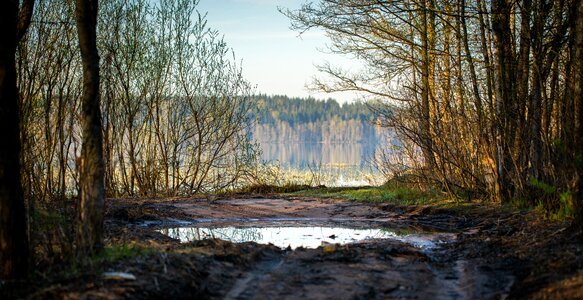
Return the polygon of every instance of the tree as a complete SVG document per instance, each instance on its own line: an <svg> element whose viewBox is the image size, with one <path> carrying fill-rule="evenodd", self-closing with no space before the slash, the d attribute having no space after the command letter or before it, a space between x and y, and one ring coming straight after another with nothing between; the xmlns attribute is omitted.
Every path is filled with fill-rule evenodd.
<svg viewBox="0 0 583 300"><path fill-rule="evenodd" d="M516 100L516 92L515 88L516 78L515 62L512 48L513 46L511 27L511 16L512 4L507 0L493 0L491 4L492 22L492 28L494 39L494 47L496 83L495 85L496 105L498 120L497 126L498 130L497 142L498 154L497 160L498 166L498 180L499 188L496 195L499 201L506 201L510 200L513 194L510 179L514 174L512 174L513 165L512 160L514 136L517 127Z"/></svg>
<svg viewBox="0 0 583 300"><path fill-rule="evenodd" d="M81 158L80 191L78 206L77 249L77 254L81 256L98 252L102 249L104 201L105 195L101 116L99 90L100 79L99 70L99 57L96 44L96 35L98 4L98 0L77 0L75 9L77 28L83 68L83 92L81 102L81 124L83 141L82 142Z"/></svg>
<svg viewBox="0 0 583 300"><path fill-rule="evenodd" d="M573 188L574 192L575 210L575 225L579 230L583 230L583 1L578 1L575 8L576 15L574 25L575 37L574 50L573 48L574 57L572 58L574 63L573 68L573 74L574 76L572 90L573 90L574 104L576 112L575 129L575 149L574 154L576 169L576 176Z"/></svg>
<svg viewBox="0 0 583 300"><path fill-rule="evenodd" d="M21 278L26 277L28 270L28 238L27 234L24 202L20 177L20 140L19 131L20 123L18 109L18 92L16 82L16 71L15 56L18 43L23 36L29 26L34 5L34 0L25 0L21 6L18 0L9 0L0 2L0 56L0 131L3 135L3 144L0 148L0 278Z"/></svg>

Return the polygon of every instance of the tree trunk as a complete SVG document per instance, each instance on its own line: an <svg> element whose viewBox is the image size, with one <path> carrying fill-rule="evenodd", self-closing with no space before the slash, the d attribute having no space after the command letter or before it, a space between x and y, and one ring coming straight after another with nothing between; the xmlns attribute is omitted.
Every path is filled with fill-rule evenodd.
<svg viewBox="0 0 583 300"><path fill-rule="evenodd" d="M510 25L510 18L512 7L508 0L493 0L491 12L492 16L492 27L494 38L494 49L496 78L495 87L496 98L498 131L497 136L497 146L498 184L499 188L497 195L498 200L503 202L508 201L513 197L513 192L511 179L513 168L513 147L516 131L516 96L515 81L516 75L512 36Z"/></svg>
<svg viewBox="0 0 583 300"><path fill-rule="evenodd" d="M527 169L527 166L530 159L529 154L530 134L528 122L526 118L526 108L529 103L529 96L530 66L531 40L532 42L531 28L532 0L521 0L520 7L521 22L520 23L520 41L517 56L516 79L516 100L518 104L516 113L518 130L514 150L516 150L518 156L517 161L517 170L521 175L515 179L523 180L523 171Z"/></svg>
<svg viewBox="0 0 583 300"><path fill-rule="evenodd" d="M429 33L429 29L428 2L429 1L425 0L423 8L421 6L422 14L422 32L421 36L422 44L422 53L421 71L422 75L421 108L421 139L423 147L423 153L428 174L431 174L435 167L435 160L433 150L433 143L431 125L431 116L430 99L431 95L430 86L430 74L431 76L430 68L431 66L429 48L430 40Z"/></svg>
<svg viewBox="0 0 583 300"><path fill-rule="evenodd" d="M30 23L34 2L29 0L24 2L23 6L19 9L19 1L11 0L0 2L0 52L0 131L4 137L0 149L0 278L7 279L26 278L28 271L28 259L29 255L26 216L20 174L20 140L19 129L20 125L18 105L18 97L15 56L18 43L24 34Z"/></svg>
<svg viewBox="0 0 583 300"><path fill-rule="evenodd" d="M538 8L535 10L533 28L531 33L532 45L532 50L534 62L533 69L533 77L528 109L528 123L530 127L529 161L530 159L529 177L541 178L542 174L542 123L542 96L543 82L547 81L546 75L543 75L544 61L543 44L544 34L544 25L547 18L548 12L543 11L547 6L544 0L537 1Z"/></svg>
<svg viewBox="0 0 583 300"><path fill-rule="evenodd" d="M492 67L490 61L490 53L489 55L490 44L487 38L487 31L486 33L487 23L486 18L483 16L487 13L485 8L482 8L483 4L482 0L478 0L477 3L478 13L480 28L480 36L482 55L484 60L486 77L486 87L487 91L488 107L492 110L493 103L493 99L492 78L493 78L492 71Z"/></svg>
<svg viewBox="0 0 583 300"><path fill-rule="evenodd" d="M575 112L575 148L574 153L576 172L574 187L574 193L575 219L574 224L579 230L583 230L583 1L579 1L576 5L575 40L574 46L573 69L573 88L572 86Z"/></svg>
<svg viewBox="0 0 583 300"><path fill-rule="evenodd" d="M78 206L77 249L77 253L80 257L98 252L102 249L104 197L105 193L104 184L104 174L101 117L99 95L99 58L96 46L96 31L98 4L98 0L76 0L76 20L83 67L83 92L81 103L82 150L81 157L80 194Z"/></svg>
<svg viewBox="0 0 583 300"><path fill-rule="evenodd" d="M483 137L483 131L482 127L484 124L482 99L481 99L475 67L468 41L467 18L465 15L465 0L461 0L460 9L460 17L462 29L461 35L463 40L465 55L466 60L468 63L472 85L472 89L476 106L477 120L480 131L478 135L478 143L480 147Z"/></svg>

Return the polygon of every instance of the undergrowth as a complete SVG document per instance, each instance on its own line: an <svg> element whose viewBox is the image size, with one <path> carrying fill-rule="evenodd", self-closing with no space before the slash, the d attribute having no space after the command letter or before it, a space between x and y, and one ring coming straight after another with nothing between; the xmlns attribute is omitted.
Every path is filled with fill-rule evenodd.
<svg viewBox="0 0 583 300"><path fill-rule="evenodd" d="M119 261L124 260L135 257L147 255L155 251L155 249L151 248L145 248L129 245L124 244L120 245L113 245L105 247L102 252L94 256L93 260L98 263L107 262L113 263Z"/></svg>
<svg viewBox="0 0 583 300"><path fill-rule="evenodd" d="M512 198L509 204L512 208L522 210L534 210L541 214L545 219L553 221L564 221L573 219L575 211L575 206L573 202L572 192L568 190L562 191L555 186L533 177L529 181L529 186L531 190L530 194L526 196Z"/></svg>

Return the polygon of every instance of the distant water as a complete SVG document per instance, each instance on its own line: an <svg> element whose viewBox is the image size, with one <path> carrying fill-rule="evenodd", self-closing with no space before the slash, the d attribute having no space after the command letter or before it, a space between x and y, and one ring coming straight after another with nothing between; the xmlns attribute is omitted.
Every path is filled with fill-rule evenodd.
<svg viewBox="0 0 583 300"><path fill-rule="evenodd" d="M367 159L373 156L376 147L376 143L319 143L315 142L297 143L277 143L261 142L263 154L263 159L269 161L277 161L286 166L300 169L301 170L320 165L326 167L354 168L360 170L367 169L369 165Z"/></svg>
<svg viewBox="0 0 583 300"><path fill-rule="evenodd" d="M366 143L330 143L306 142L302 143L296 142L285 143L277 142L260 142L262 153L262 159L267 162L278 163L281 167L304 172L317 172L323 175L324 180L323 184L330 186L362 186L374 184L379 184L382 180L379 173L372 167L370 162L375 153L375 149L380 146L376 142Z"/></svg>

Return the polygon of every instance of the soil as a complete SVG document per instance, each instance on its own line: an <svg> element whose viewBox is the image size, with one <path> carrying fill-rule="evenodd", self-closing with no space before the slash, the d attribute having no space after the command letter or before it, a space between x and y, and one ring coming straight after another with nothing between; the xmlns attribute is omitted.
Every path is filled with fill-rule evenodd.
<svg viewBox="0 0 583 300"><path fill-rule="evenodd" d="M103 260L75 272L60 272L31 283L4 283L0 295L19 298L100 299L390 299L398 298L427 299L583 299L583 244L579 235L568 229L569 224L548 221L535 212L517 212L481 204L467 204L452 208L359 203L338 199L246 194L212 199L203 198L143 199L111 199L107 200L106 227L106 244L113 247L130 246L142 251L119 258ZM273 219L302 223L306 219L344 224L362 224L372 227L387 227L453 233L456 238L433 249L422 249L400 241L387 239L343 245L334 245L313 249L299 248L294 250L249 242L237 244L215 239L183 243L160 233L157 229L183 225L188 222L217 226L254 222L258 224ZM108 276L105 272L124 272Z"/></svg>

